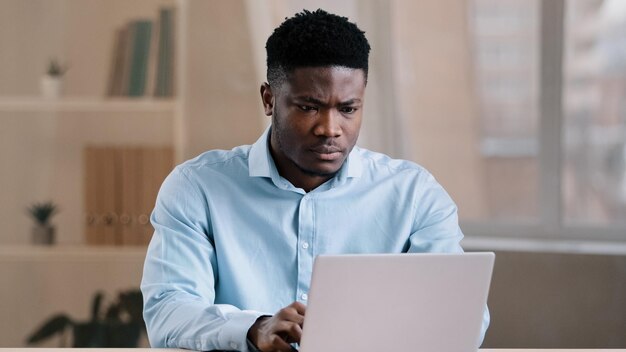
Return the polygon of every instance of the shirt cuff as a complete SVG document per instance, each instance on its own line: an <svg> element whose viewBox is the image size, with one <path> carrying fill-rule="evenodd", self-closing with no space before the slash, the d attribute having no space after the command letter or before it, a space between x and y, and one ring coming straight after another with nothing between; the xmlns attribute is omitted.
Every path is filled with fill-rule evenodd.
<svg viewBox="0 0 626 352"><path fill-rule="evenodd" d="M223 346L230 350L245 352L255 352L254 350L250 350L247 339L247 333L249 329L260 316L264 315L263 313L254 311L242 311L230 315L227 323L222 327L219 339L220 346Z"/></svg>
<svg viewBox="0 0 626 352"><path fill-rule="evenodd" d="M247 338L247 334L246 337L246 339L249 351L252 352L261 352L254 344L251 340ZM271 317L271 315L263 314L257 318L257 320L263 317Z"/></svg>
<svg viewBox="0 0 626 352"><path fill-rule="evenodd" d="M245 339L247 340L247 345L249 352L261 352L249 339Z"/></svg>

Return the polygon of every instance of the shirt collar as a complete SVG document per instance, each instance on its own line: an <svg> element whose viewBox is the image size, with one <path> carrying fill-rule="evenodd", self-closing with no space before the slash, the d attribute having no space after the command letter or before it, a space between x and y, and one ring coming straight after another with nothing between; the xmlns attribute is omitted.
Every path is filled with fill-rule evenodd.
<svg viewBox="0 0 626 352"><path fill-rule="evenodd" d="M250 177L270 177L278 175L277 169L269 149L269 137L271 128L270 124L259 138L251 147L248 160L249 174ZM362 173L362 158L358 148L356 145L350 153L344 164L336 176L338 180L342 180L354 177L360 177Z"/></svg>
<svg viewBox="0 0 626 352"><path fill-rule="evenodd" d="M269 150L269 134L271 126L268 126L259 138L252 146L250 150L248 161L249 173L250 177L271 177L271 169L275 166Z"/></svg>

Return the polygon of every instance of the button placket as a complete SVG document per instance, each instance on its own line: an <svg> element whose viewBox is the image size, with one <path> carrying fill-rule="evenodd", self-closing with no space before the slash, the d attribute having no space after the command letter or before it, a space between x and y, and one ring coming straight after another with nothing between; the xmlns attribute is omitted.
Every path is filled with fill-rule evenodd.
<svg viewBox="0 0 626 352"><path fill-rule="evenodd" d="M311 243L315 229L313 199L310 194L305 194L300 201L299 214L298 238L297 239L298 246L296 250L297 252L298 278L296 290L296 300L306 301L308 297L307 294L309 288L313 261L313 254L311 250Z"/></svg>

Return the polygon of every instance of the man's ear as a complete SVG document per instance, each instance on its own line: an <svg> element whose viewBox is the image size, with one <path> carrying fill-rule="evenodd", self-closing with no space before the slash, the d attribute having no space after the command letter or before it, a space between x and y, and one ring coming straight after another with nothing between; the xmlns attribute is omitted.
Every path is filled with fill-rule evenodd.
<svg viewBox="0 0 626 352"><path fill-rule="evenodd" d="M264 109L265 115L268 116L272 116L274 107L274 96L270 86L268 83L263 83L261 87L260 88L260 92Z"/></svg>

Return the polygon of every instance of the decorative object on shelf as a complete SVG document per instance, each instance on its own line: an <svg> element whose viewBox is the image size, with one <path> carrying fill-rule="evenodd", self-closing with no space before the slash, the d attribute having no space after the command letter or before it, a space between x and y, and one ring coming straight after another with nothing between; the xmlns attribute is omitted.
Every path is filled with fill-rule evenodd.
<svg viewBox="0 0 626 352"><path fill-rule="evenodd" d="M51 217L58 212L58 207L53 202L49 201L50 202L36 203L27 208L28 213L32 216L35 221L35 225L32 230L32 237L33 243L37 244L50 245L54 243L55 239L55 228L50 222Z"/></svg>
<svg viewBox="0 0 626 352"><path fill-rule="evenodd" d="M152 212L160 186L174 167L174 149L170 146L104 146L86 146L84 150L84 174L85 196L84 207L86 244L91 245L118 246L147 246L154 232L149 217Z"/></svg>
<svg viewBox="0 0 626 352"><path fill-rule="evenodd" d="M137 19L130 21L123 26L117 29L115 36L115 43L112 54L107 94L114 97L124 96L135 97L153 96L161 98L174 96L174 88L175 74L174 70L175 26L175 7L160 7L158 19Z"/></svg>
<svg viewBox="0 0 626 352"><path fill-rule="evenodd" d="M53 100L60 98L62 94L63 88L63 76L67 70L69 66L61 64L57 59L53 58L49 61L46 74L41 78L41 92L44 99Z"/></svg>
<svg viewBox="0 0 626 352"><path fill-rule="evenodd" d="M104 296L103 292L96 292L92 302L92 315L89 321L80 322L72 319L65 314L57 314L48 320L27 339L27 344L34 344L47 339L57 334L64 336L67 329L71 329L72 335L72 347L99 347L103 348L120 347L137 347L141 336L145 333L145 325L142 315L143 303L141 291L133 289L118 293L117 300L110 305L102 315L101 308ZM66 341L61 337L60 347L65 347Z"/></svg>

